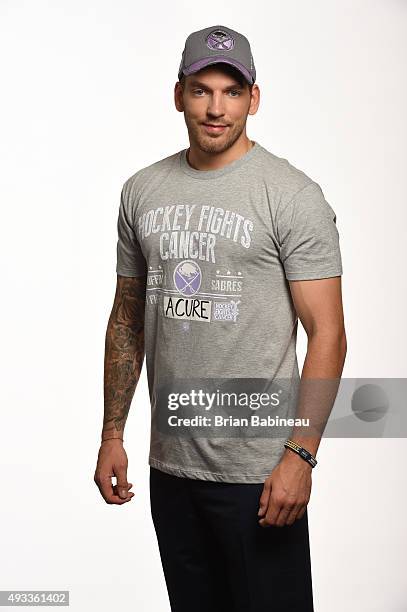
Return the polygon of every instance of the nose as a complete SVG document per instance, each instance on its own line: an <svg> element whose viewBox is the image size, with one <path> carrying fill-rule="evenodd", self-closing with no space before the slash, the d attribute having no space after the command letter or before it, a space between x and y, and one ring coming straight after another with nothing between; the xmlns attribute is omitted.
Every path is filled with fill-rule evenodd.
<svg viewBox="0 0 407 612"><path fill-rule="evenodd" d="M209 102L208 106L207 111L208 116L217 117L224 115L224 109L223 96L222 92L213 92L209 98Z"/></svg>

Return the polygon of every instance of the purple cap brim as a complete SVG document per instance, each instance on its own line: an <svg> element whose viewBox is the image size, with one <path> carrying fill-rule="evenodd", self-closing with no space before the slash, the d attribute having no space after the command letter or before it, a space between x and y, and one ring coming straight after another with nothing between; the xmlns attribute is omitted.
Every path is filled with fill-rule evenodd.
<svg viewBox="0 0 407 612"><path fill-rule="evenodd" d="M186 68L183 69L183 72L186 76L194 73L209 65L222 62L222 63L226 63L231 65L238 69L244 76L250 85L254 82L253 77L250 73L241 63L236 60L227 57L221 56L213 56L211 57L202 59L195 62Z"/></svg>

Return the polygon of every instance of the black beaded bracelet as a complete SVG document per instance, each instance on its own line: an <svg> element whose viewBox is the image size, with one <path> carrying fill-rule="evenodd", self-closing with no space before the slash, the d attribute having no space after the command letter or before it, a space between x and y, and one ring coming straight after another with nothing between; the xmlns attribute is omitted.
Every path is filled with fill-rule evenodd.
<svg viewBox="0 0 407 612"><path fill-rule="evenodd" d="M317 460L315 458L310 452L293 441L289 439L284 443L285 447L290 449L298 454L314 468L317 464Z"/></svg>

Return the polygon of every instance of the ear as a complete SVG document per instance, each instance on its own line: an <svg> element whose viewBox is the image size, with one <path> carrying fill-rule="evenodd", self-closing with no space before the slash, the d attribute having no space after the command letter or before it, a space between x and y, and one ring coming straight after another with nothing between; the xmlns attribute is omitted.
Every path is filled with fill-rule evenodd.
<svg viewBox="0 0 407 612"><path fill-rule="evenodd" d="M249 115L253 115L257 112L260 102L260 90L257 84L253 84L251 95L249 110Z"/></svg>
<svg viewBox="0 0 407 612"><path fill-rule="evenodd" d="M184 112L183 93L182 85L181 85L179 81L177 81L174 88L174 100L176 109L180 112Z"/></svg>

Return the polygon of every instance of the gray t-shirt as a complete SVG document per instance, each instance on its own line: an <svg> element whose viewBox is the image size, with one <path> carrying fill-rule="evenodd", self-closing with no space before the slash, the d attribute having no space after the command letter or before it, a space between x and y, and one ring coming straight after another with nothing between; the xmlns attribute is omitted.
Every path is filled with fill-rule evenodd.
<svg viewBox="0 0 407 612"><path fill-rule="evenodd" d="M204 171L194 169L188 163L185 149L141 169L125 181L122 189L118 220L117 274L132 277L147 273L145 317L145 352L151 409L150 465L170 474L197 479L228 482L262 483L281 458L290 427L281 434L270 435L271 426L245 428L246 420L260 412L240 399L247 389L262 391L287 383L295 385L300 380L296 352L297 318L287 280L327 278L342 275L342 266L335 212L325 199L320 186L301 171L255 142L254 146L240 158L219 169ZM224 408L219 396L222 389L239 394L239 406ZM280 403L278 417L295 416L295 402ZM276 410L265 402L260 411L264 417ZM210 400L206 394L209 390L219 393Z"/></svg>

